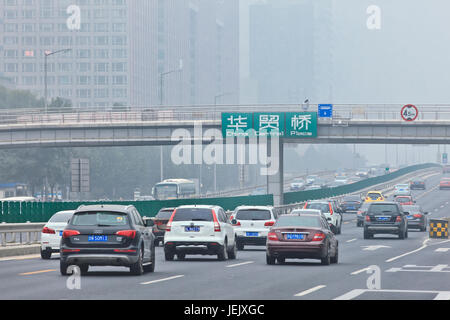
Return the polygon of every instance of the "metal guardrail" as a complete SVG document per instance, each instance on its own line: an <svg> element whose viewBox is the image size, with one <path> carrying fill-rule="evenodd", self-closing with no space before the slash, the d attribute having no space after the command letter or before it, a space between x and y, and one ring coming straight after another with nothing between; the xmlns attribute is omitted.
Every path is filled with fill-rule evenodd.
<svg viewBox="0 0 450 320"><path fill-rule="evenodd" d="M37 243L39 238L39 234L41 233L42 229L45 225L45 223L0 223L0 246L5 248L8 244L30 244ZM7 237L8 233L10 235L12 240L8 241ZM16 239L19 238L19 241ZM26 239L26 242L23 241ZM23 236L26 235L26 237Z"/></svg>
<svg viewBox="0 0 450 320"><path fill-rule="evenodd" d="M283 112L298 112L305 111L302 105L282 104L274 104L270 105L223 105L217 106L211 105L195 106L121 107L102 107L58 109L50 109L46 112L42 109L31 109L27 108L5 109L0 110L0 126L15 125L60 125L90 123L137 123L156 121L180 121L187 120L220 122L222 112L272 112L276 110ZM356 121L403 121L401 115L402 104L333 104L333 119L325 119L319 118L319 123L346 124ZM415 122L443 121L450 122L450 105L424 104L418 105L419 113ZM317 111L318 105L312 103L306 111Z"/></svg>

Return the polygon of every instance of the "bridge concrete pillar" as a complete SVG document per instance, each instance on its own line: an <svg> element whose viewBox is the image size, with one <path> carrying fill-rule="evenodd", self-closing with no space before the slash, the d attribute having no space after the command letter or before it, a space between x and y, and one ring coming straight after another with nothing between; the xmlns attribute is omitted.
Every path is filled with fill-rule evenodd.
<svg viewBox="0 0 450 320"><path fill-rule="evenodd" d="M273 194L274 206L278 206L284 204L284 146L282 137L279 141L278 146L276 146L276 150L272 150L272 144L268 142L268 148L272 162L267 166L273 165L273 161L278 161L278 170L275 174L271 175L267 175L268 194Z"/></svg>

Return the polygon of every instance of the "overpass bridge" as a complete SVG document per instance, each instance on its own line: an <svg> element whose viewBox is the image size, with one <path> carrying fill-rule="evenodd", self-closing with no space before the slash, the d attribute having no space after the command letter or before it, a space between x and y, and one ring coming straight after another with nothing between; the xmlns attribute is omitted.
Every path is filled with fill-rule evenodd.
<svg viewBox="0 0 450 320"><path fill-rule="evenodd" d="M205 135L206 130L213 129L221 130L222 122L222 112L232 113L273 112L290 112L317 111L317 105L310 105L308 110L303 109L301 105L272 105L244 106L223 105L219 106L134 108L97 108L61 109L45 113L41 110L29 109L0 110L0 148L51 147L139 146L164 145L178 144L181 140L172 138L176 129L185 129L190 135L189 140L194 143L210 144L214 139ZM274 204L278 205L283 203L283 162L284 144L312 143L375 144L448 144L450 140L450 105L418 105L419 113L417 119L411 122L404 121L401 116L402 105L333 105L333 118L318 118L317 138L281 138L277 152L279 156L279 172L268 176L268 193L274 195ZM224 139L220 136L215 138L220 141Z"/></svg>
<svg viewBox="0 0 450 320"><path fill-rule="evenodd" d="M204 131L213 128L221 130L221 112L303 112L301 105L224 106L132 108L128 111L110 109L92 108L73 109L44 113L40 110L32 109L0 110L0 148L37 147L67 147L160 145L177 144L170 138L176 129L183 128L189 131L193 141L211 142L204 135ZM334 105L333 119L318 118L318 138L289 138L288 143L324 143L405 144L448 144L450 135L450 105L427 105L419 106L419 116L414 122L406 122L400 117L401 105ZM203 133L194 132L194 125L202 125ZM309 111L317 111L317 106L310 106Z"/></svg>

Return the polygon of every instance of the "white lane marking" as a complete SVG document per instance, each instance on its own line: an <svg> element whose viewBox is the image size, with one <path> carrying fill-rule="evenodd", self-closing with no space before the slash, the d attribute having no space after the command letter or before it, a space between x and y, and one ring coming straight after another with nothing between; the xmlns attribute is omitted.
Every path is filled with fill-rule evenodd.
<svg viewBox="0 0 450 320"><path fill-rule="evenodd" d="M326 287L326 285L319 285L315 287L304 291L296 294L293 296L299 297L304 296L319 290Z"/></svg>
<svg viewBox="0 0 450 320"><path fill-rule="evenodd" d="M364 272L370 269L371 268L368 267L352 272L351 275L356 275L360 273Z"/></svg>
<svg viewBox="0 0 450 320"><path fill-rule="evenodd" d="M450 250L450 248L439 248L434 251L436 252L446 252Z"/></svg>
<svg viewBox="0 0 450 320"><path fill-rule="evenodd" d="M365 249L362 250L364 251L373 251L383 248L392 248L389 246L377 245L374 245L370 246L360 246Z"/></svg>
<svg viewBox="0 0 450 320"><path fill-rule="evenodd" d="M249 264L254 263L254 261L248 261L246 262L240 263L226 266L227 268L231 268L235 267Z"/></svg>
<svg viewBox="0 0 450 320"><path fill-rule="evenodd" d="M436 294L436 296L433 300L449 300L450 298L450 291L443 291L409 290L395 290L381 289L377 290L363 289L355 289L351 291L332 300L350 300L357 297L362 294L365 293L429 293Z"/></svg>
<svg viewBox="0 0 450 320"><path fill-rule="evenodd" d="M430 240L428 239L424 241L422 246L417 249L414 250L403 254L386 260L386 262L390 262L394 261L403 257L414 253L422 250L427 247L427 242Z"/></svg>
<svg viewBox="0 0 450 320"><path fill-rule="evenodd" d="M353 239L351 239L345 242L349 243L357 240L356 238L355 238Z"/></svg>
<svg viewBox="0 0 450 320"><path fill-rule="evenodd" d="M155 280L147 282L140 283L143 285L146 285L160 282L167 281L179 278L184 277L184 275L176 275L178 276L174 276L166 278Z"/></svg>
<svg viewBox="0 0 450 320"><path fill-rule="evenodd" d="M434 267L429 271L432 272L439 272L444 271L442 270L448 267L448 265L446 265L440 264L442 265L438 265ZM448 272L450 272L449 270Z"/></svg>

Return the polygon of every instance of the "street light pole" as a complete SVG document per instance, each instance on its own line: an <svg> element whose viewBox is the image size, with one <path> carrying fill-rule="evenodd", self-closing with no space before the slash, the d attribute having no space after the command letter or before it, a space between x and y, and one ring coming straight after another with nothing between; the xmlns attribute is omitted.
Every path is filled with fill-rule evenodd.
<svg viewBox="0 0 450 320"><path fill-rule="evenodd" d="M45 109L45 113L47 113L48 105L48 83L47 79L48 73L48 57L55 54L61 53L65 53L73 50L69 48L70 49L64 49L56 51L50 52L52 51L45 51L44 54L44 70L45 74L44 79L44 91L45 89L44 97L45 101L44 102Z"/></svg>

